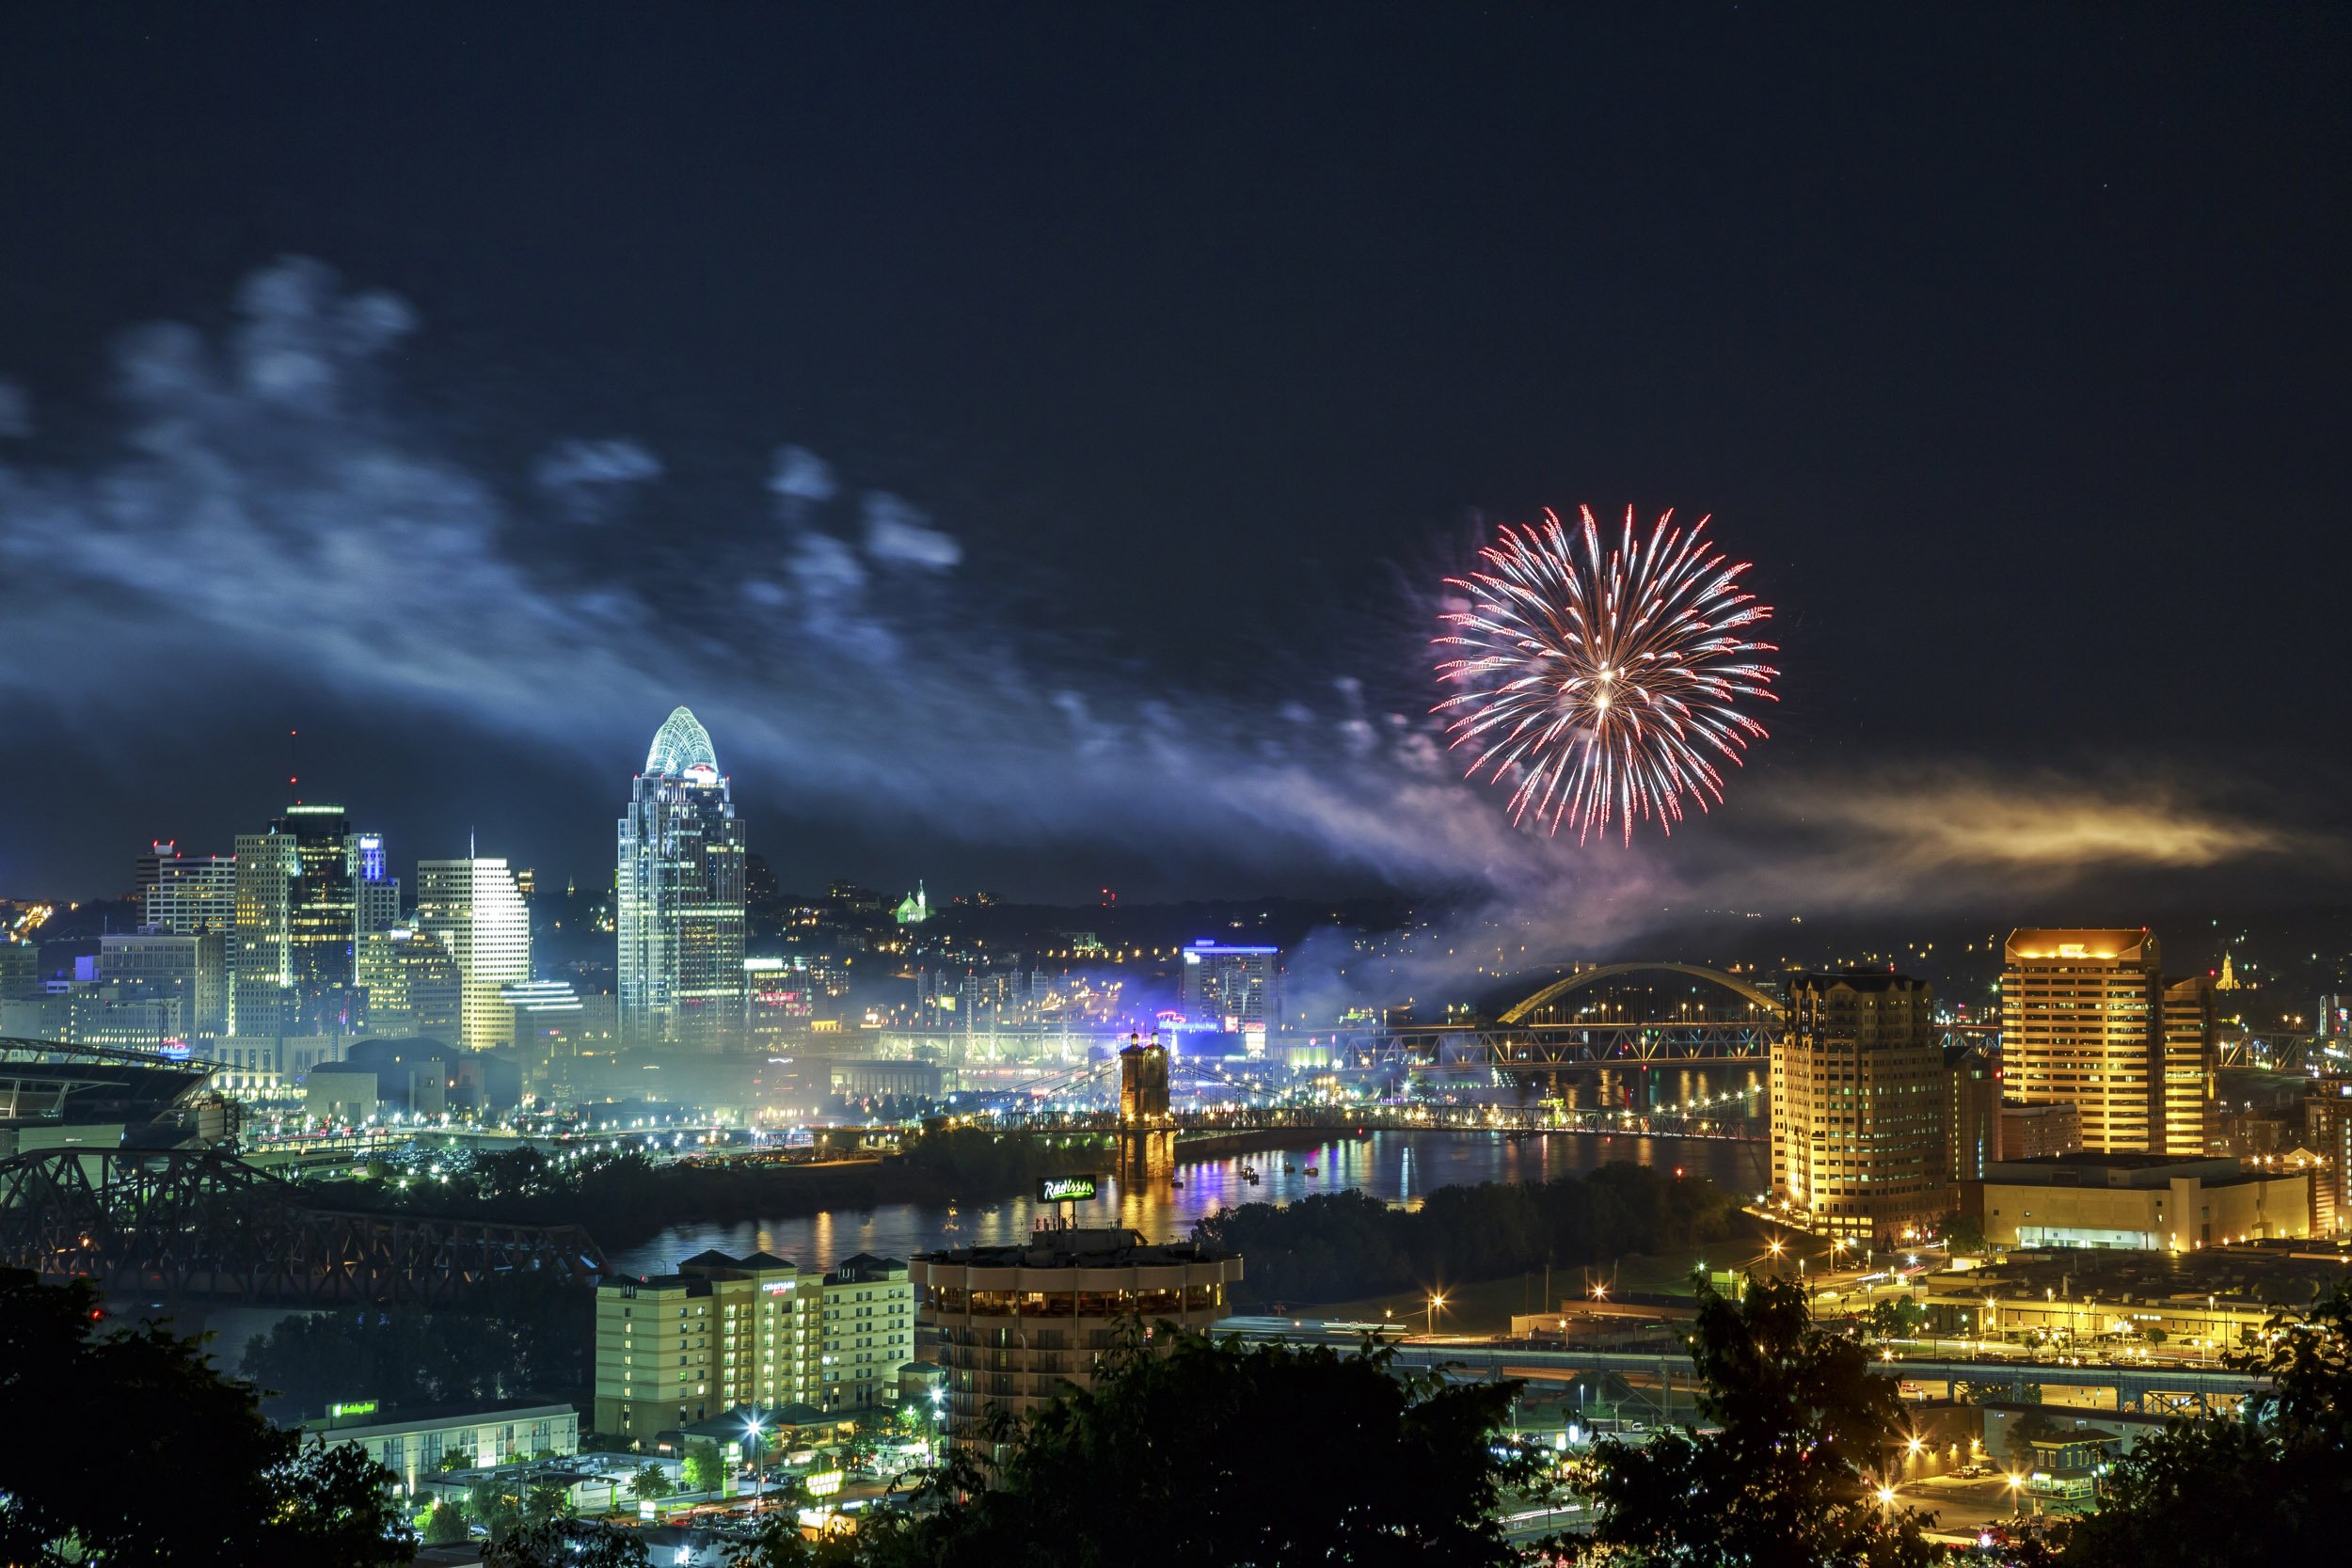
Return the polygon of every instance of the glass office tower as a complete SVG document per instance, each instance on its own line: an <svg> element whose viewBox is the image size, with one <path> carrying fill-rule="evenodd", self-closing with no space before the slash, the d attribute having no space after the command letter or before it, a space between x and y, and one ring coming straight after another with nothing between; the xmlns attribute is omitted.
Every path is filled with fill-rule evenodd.
<svg viewBox="0 0 2352 1568"><path fill-rule="evenodd" d="M718 770L708 733L687 707L679 706L663 722L633 784L627 814L619 824L617 890L619 1017L623 1044L715 1051L741 1043L745 1021L744 970L745 890L742 826L735 815L729 780Z"/></svg>

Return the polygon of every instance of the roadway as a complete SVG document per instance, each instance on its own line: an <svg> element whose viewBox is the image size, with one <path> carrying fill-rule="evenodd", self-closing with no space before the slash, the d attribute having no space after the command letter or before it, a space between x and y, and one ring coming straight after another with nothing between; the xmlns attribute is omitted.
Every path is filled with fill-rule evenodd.
<svg viewBox="0 0 2352 1568"><path fill-rule="evenodd" d="M2013 1358L1931 1356L1875 1356L1868 1365L1872 1373L1918 1384L2010 1384L2021 1401L2027 1385L2112 1391L2120 1409L2172 1409L2242 1400L2262 1386L2262 1380L2248 1372L2151 1362L2050 1364ZM1398 1365L1488 1377L1566 1383L1581 1372L1607 1370L1653 1376L1661 1391L1690 1386L1695 1377L1688 1355L1678 1348L1655 1351L1557 1349L1528 1343L1410 1336L1395 1340ZM1360 1341L1361 1330L1334 1327L1319 1321L1230 1317L1214 1326L1213 1334L1236 1334L1246 1339L1351 1345Z"/></svg>

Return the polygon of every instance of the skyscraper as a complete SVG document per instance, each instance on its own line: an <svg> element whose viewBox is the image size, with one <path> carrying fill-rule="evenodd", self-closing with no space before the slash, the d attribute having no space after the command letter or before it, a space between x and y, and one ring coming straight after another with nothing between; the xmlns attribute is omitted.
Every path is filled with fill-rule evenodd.
<svg viewBox="0 0 2352 1568"><path fill-rule="evenodd" d="M1265 1052L1269 1034L1279 1030L1279 971L1280 948L1268 945L1230 945L1204 940L1188 943L1183 950L1182 1001L1184 1011L1195 1019L1244 1036L1248 1051L1254 1055Z"/></svg>
<svg viewBox="0 0 2352 1568"><path fill-rule="evenodd" d="M2206 1119L2216 1065L2210 984L2201 978L2167 982L2161 974L2159 942L2146 928L2025 929L2011 932L2005 948L2001 1022L2007 1094L2025 1104L2072 1104L2078 1112L2085 1150L2200 1156L2205 1151Z"/></svg>
<svg viewBox="0 0 2352 1568"><path fill-rule="evenodd" d="M1771 1060L1772 1182L1804 1225L1820 1233L1883 1243L1927 1232L1947 1202L1951 1157L1947 1141L1945 1056L1931 1026L1931 987L1897 974L1859 972L1788 976L1789 1023Z"/></svg>
<svg viewBox="0 0 2352 1568"><path fill-rule="evenodd" d="M139 857L139 888L142 925L167 933L185 935L211 930L228 933L236 924L237 873L235 856L182 854L172 841L154 841L149 852Z"/></svg>
<svg viewBox="0 0 2352 1568"><path fill-rule="evenodd" d="M346 844L348 866L353 887L355 958L358 942L370 935L390 930L400 924L402 911L400 879L389 875L383 836L378 833L351 834Z"/></svg>
<svg viewBox="0 0 2352 1568"><path fill-rule="evenodd" d="M436 937L406 927L396 927L361 937L355 955L355 982L366 993L366 1012L370 1032L375 1036L429 1037L452 1044L460 1042L464 981L458 965Z"/></svg>
<svg viewBox="0 0 2352 1568"><path fill-rule="evenodd" d="M532 950L529 912L504 858L469 858L419 863L416 928L435 938L454 960L461 979L459 1043L472 1051L515 1041L514 1009L501 992L507 984L531 978Z"/></svg>
<svg viewBox="0 0 2352 1568"><path fill-rule="evenodd" d="M624 1044L715 1051L742 1041L745 1022L744 939L745 912L743 832L732 803L730 781L718 770L708 733L682 705L668 716L655 736L643 771L634 777L627 814L619 824L616 894L620 1024Z"/></svg>
<svg viewBox="0 0 2352 1568"><path fill-rule="evenodd" d="M264 832L236 838L236 907L231 950L230 1028L237 1035L294 1035L354 1027L353 947L358 930L358 845L361 835L352 835L343 808L336 804L296 802Z"/></svg>

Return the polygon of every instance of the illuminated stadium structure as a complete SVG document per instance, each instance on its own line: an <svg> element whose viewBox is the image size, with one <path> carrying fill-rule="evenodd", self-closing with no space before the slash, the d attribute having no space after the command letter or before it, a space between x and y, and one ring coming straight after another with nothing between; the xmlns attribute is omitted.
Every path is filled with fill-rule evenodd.
<svg viewBox="0 0 2352 1568"><path fill-rule="evenodd" d="M141 1052L0 1037L0 1153L14 1149L20 1132L38 1127L124 1125L128 1130L165 1122L186 1106L213 1070L212 1065Z"/></svg>

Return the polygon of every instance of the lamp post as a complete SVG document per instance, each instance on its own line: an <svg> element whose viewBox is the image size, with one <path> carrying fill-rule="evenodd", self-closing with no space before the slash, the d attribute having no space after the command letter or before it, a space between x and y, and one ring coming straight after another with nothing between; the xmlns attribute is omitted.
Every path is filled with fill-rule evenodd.
<svg viewBox="0 0 2352 1568"><path fill-rule="evenodd" d="M764 1457L762 1449L762 1426L758 1418L755 1415L747 1421L746 1433L751 1447L755 1479L754 1513L757 1513L760 1508L764 1480Z"/></svg>
<svg viewBox="0 0 2352 1568"><path fill-rule="evenodd" d="M1445 1304L1445 1298L1439 1293L1432 1293L1427 1299L1425 1332L1425 1337L1434 1336L1434 1313Z"/></svg>

